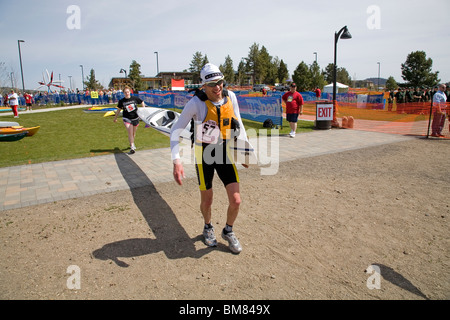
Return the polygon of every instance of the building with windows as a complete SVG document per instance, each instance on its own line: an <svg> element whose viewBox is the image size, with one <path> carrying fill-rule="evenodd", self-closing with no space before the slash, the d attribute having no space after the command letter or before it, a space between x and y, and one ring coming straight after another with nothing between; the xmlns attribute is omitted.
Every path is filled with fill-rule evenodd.
<svg viewBox="0 0 450 320"><path fill-rule="evenodd" d="M127 86L133 87L133 84L130 78L126 77L113 77L109 83L109 87L118 90L122 90ZM142 76L142 81L144 82L146 90L147 89L156 89L160 88L161 78L157 77L148 77Z"/></svg>
<svg viewBox="0 0 450 320"><path fill-rule="evenodd" d="M172 79L184 79L187 88L191 86L197 82L193 82L193 73L189 72L161 72L155 77L148 77L142 76L142 80L145 84L145 90L160 89L170 89ZM125 86L133 87L131 79L127 77L115 77L110 80L109 87L117 90L119 89L123 90Z"/></svg>
<svg viewBox="0 0 450 320"><path fill-rule="evenodd" d="M161 78L161 88L166 89L170 89L171 85L171 80L174 79L178 80L183 79L185 80L185 86L188 87L191 85L199 83L199 78L198 81L194 81L192 72L161 72L157 75Z"/></svg>

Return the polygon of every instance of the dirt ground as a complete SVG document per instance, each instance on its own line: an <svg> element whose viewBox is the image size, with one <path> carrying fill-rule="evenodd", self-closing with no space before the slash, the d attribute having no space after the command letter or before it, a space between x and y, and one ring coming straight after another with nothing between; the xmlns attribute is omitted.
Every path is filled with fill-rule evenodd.
<svg viewBox="0 0 450 320"><path fill-rule="evenodd" d="M225 221L227 199L217 176L214 183L213 221L220 244L215 248L207 248L202 241L203 224L199 208L199 193L195 179L188 179L181 188L173 182L111 193L0 212L1 257L0 262L0 299L200 299L270 299L292 300L307 299L438 299L450 299L450 240L449 236L450 204L450 176L449 171L450 141L415 139L410 141L281 163L277 176L260 176L258 167L240 171L243 203L234 229L243 246L243 253L233 255L219 235ZM379 274L368 267L378 268Z"/></svg>

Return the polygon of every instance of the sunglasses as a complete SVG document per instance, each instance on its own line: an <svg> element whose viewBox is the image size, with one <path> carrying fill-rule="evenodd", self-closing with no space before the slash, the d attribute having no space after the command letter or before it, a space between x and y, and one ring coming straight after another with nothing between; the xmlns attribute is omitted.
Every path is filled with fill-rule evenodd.
<svg viewBox="0 0 450 320"><path fill-rule="evenodd" d="M214 87L218 85L219 86L223 84L224 82L224 80L220 80L216 82L208 82L205 84L209 87Z"/></svg>

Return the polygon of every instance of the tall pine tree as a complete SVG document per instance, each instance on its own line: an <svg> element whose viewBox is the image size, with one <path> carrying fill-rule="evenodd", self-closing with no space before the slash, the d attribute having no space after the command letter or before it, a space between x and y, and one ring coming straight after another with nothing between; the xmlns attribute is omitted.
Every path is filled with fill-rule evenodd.
<svg viewBox="0 0 450 320"><path fill-rule="evenodd" d="M147 89L146 87L145 89L145 83L143 82L142 77L140 70L141 65L134 60L133 60L130 66L128 78L131 80L132 86L134 91L141 91Z"/></svg>
<svg viewBox="0 0 450 320"><path fill-rule="evenodd" d="M95 73L94 69L91 69L90 71L90 75L87 77L87 81L84 82L86 89L93 91L95 91L99 89L102 89L103 86L97 81L95 77Z"/></svg>

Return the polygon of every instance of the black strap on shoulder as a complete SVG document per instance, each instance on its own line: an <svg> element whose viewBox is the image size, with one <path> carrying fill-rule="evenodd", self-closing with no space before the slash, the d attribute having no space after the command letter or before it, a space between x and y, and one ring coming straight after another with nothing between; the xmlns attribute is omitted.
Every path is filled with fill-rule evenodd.
<svg viewBox="0 0 450 320"><path fill-rule="evenodd" d="M194 91L194 96L197 96L201 101L205 101L208 100L206 93L202 90L198 88L195 88L195 89L188 91L190 92Z"/></svg>
<svg viewBox="0 0 450 320"><path fill-rule="evenodd" d="M193 117L190 121L190 131L191 137L190 135L191 141L191 149L193 146L195 141L194 132L194 127L195 125Z"/></svg>

